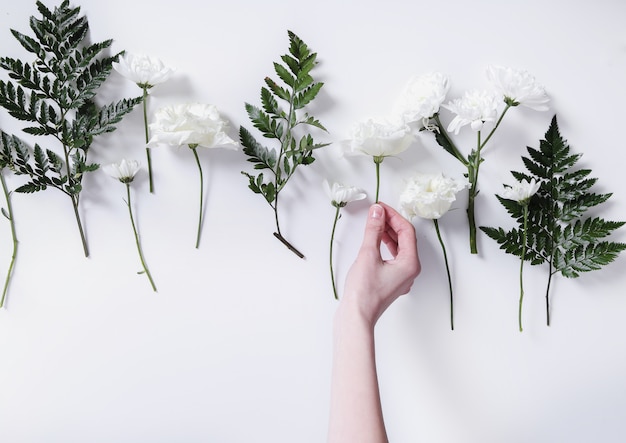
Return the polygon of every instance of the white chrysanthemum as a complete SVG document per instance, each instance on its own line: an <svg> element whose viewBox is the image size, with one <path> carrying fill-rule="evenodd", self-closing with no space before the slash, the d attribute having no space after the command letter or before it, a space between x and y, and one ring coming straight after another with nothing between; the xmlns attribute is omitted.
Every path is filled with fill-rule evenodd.
<svg viewBox="0 0 626 443"><path fill-rule="evenodd" d="M442 106L456 114L446 130L458 134L462 127L469 124L471 128L475 131L481 130L485 122L492 122L496 120L498 103L496 96L492 93L487 91L477 91L473 90L467 92L460 98L454 100L447 104Z"/></svg>
<svg viewBox="0 0 626 443"><path fill-rule="evenodd" d="M352 186L348 186L338 183L329 184L328 180L324 180L323 185L326 193L330 200L332 205L336 207L342 207L351 202L361 200L366 197L365 191L360 188Z"/></svg>
<svg viewBox="0 0 626 443"><path fill-rule="evenodd" d="M192 103L166 106L156 112L154 121L150 126L153 135L148 144L152 145L162 143L174 146L192 145L209 148L222 147L236 149L239 145L225 133L229 123L222 119L215 105L207 104Z"/></svg>
<svg viewBox="0 0 626 443"><path fill-rule="evenodd" d="M395 107L395 113L406 123L422 121L429 119L438 112L441 105L445 99L450 86L448 78L444 75L438 72L434 72L425 75L412 77L407 84Z"/></svg>
<svg viewBox="0 0 626 443"><path fill-rule="evenodd" d="M492 65L488 67L486 72L488 80L491 82L507 104L514 106L521 105L539 111L545 111L549 109L548 106L549 99L543 86L536 82L535 78L525 70L517 70L506 67Z"/></svg>
<svg viewBox="0 0 626 443"><path fill-rule="evenodd" d="M539 190L541 183L536 181L536 180L532 178L530 182L526 181L521 181L514 184L515 185L506 186L504 192L502 193L502 197L509 200L514 200L521 204L527 204L532 196Z"/></svg>
<svg viewBox="0 0 626 443"><path fill-rule="evenodd" d="M150 88L156 85L164 82L168 80L174 71L172 68L166 67L160 59L154 58L144 55L128 54L121 57L118 62L113 64L114 69L128 79L132 81L142 88Z"/></svg>
<svg viewBox="0 0 626 443"><path fill-rule="evenodd" d="M455 179L447 177L441 174L418 174L408 181L400 197L400 207L404 214L409 218L417 216L427 219L437 219L444 215L450 208L452 204L456 199L456 194L468 186L467 180Z"/></svg>
<svg viewBox="0 0 626 443"><path fill-rule="evenodd" d="M406 150L415 139L408 128L404 123L375 121L373 118L368 120L357 124L352 128L351 138L348 148L348 154L365 154L379 159L398 154Z"/></svg>
<svg viewBox="0 0 626 443"><path fill-rule="evenodd" d="M132 182L135 176L140 169L140 163L135 160L122 159L120 162L111 164L103 167L104 171L112 177L118 180L123 183L128 183Z"/></svg>

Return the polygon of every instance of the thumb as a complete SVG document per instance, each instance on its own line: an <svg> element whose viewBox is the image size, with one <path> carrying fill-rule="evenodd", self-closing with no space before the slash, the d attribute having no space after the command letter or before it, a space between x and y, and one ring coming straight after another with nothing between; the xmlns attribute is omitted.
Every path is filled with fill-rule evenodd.
<svg viewBox="0 0 626 443"><path fill-rule="evenodd" d="M385 214L384 208L378 204L374 204L369 208L368 218L366 223L364 236L361 248L361 250L375 250L377 254L380 254L380 246L386 225Z"/></svg>

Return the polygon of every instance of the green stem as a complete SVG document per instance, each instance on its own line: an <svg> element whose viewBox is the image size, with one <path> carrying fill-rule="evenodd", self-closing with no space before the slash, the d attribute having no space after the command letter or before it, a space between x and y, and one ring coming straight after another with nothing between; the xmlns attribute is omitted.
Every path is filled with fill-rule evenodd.
<svg viewBox="0 0 626 443"><path fill-rule="evenodd" d="M79 211L78 207L79 203L79 194L66 191L62 188L59 188L71 198L72 204L75 217L79 231L84 252L85 257L89 257L89 251L81 220ZM74 185L74 180L70 169L70 165L69 150L66 144L61 140L63 139L58 138L63 145L64 156L68 180L70 184ZM80 179L78 183L80 184Z"/></svg>
<svg viewBox="0 0 626 443"><path fill-rule="evenodd" d="M555 214L558 214L559 208L558 204L555 199L555 192L554 185L552 182L549 194L550 198L550 209L552 216L548 221L547 228L549 235L550 243L546 249L549 253L547 258L548 266L548 277L545 294L546 316L546 323L549 327L551 322L550 309L550 301L549 297L551 288L551 284L553 276L556 271L555 270L554 259L556 247L556 238L559 236L557 232L558 228L557 220L555 218Z"/></svg>
<svg viewBox="0 0 626 443"><path fill-rule="evenodd" d="M376 173L376 186L375 203L378 203L379 201L380 178L380 165L385 157L379 156L374 156L375 169Z"/></svg>
<svg viewBox="0 0 626 443"><path fill-rule="evenodd" d="M0 301L0 309L4 306L5 299L12 274L18 250L18 245L13 214L12 205L10 198L3 171L0 169L0 178L7 205L7 217L10 222L13 245L13 250L10 265L8 269L2 294Z"/></svg>
<svg viewBox="0 0 626 443"><path fill-rule="evenodd" d="M147 145L149 141L149 131L147 113L148 86L142 86L143 94L143 98L142 102L143 108L144 132L145 132L146 153L148 166L149 184L149 189L150 193L154 193L153 178L151 156L151 150Z"/></svg>
<svg viewBox="0 0 626 443"><path fill-rule="evenodd" d="M131 201L130 184L125 182L127 193L127 204L129 212L132 227L139 256L143 269L149 280L151 285L154 292L157 292L157 289L147 265L145 261L141 245L132 210Z"/></svg>
<svg viewBox="0 0 626 443"><path fill-rule="evenodd" d="M454 330L454 304L452 282L447 253L440 231L438 221L437 219L433 219L438 239L441 246L444 258L447 275L448 281L449 290L450 298L450 317L451 329Z"/></svg>
<svg viewBox="0 0 626 443"><path fill-rule="evenodd" d="M508 110L510 109L511 105L507 104L494 127L483 141L481 141L481 130L477 134L477 149L468 157L468 161L466 164L468 172L468 178L470 185L467 212L469 228L470 251L473 255L478 253L476 235L477 234L475 216L475 200L478 193L478 181L480 164L483 160L481 154L482 150L493 135L499 126Z"/></svg>
<svg viewBox="0 0 626 443"><path fill-rule="evenodd" d="M274 184L275 194L273 204L269 203L273 208L276 227L276 231L272 234L300 258L304 258L304 255L287 240L281 233L278 213L279 203L279 196L280 192L289 179L295 168L291 172L286 180L282 180L281 171L281 166L283 163L283 158L286 154L286 151L291 149L292 131L294 127L293 118L295 111L294 101L295 91L292 87L289 102L289 111L285 119L287 125L287 129L284 133L284 137L280 139L280 149L276 165L276 170L272 169L274 173Z"/></svg>
<svg viewBox="0 0 626 443"><path fill-rule="evenodd" d="M470 250L471 254L478 254L477 245L476 235L477 231L476 229L475 214L475 199L477 195L476 183L475 182L471 184L469 192L468 204L467 211L469 232Z"/></svg>
<svg viewBox="0 0 626 443"><path fill-rule="evenodd" d="M340 214L340 207L341 206L337 205L331 234L330 243L329 253L330 273L334 296L335 299L338 300L338 296L335 282L333 266L333 246L336 227Z"/></svg>
<svg viewBox="0 0 626 443"><path fill-rule="evenodd" d="M528 214L528 207L525 203L523 210L523 222L522 245L522 249L520 265L519 278L520 291L519 304L518 315L519 331L522 332L523 331L522 322L522 306L524 293L523 284L523 268L525 259L526 247L527 236Z"/></svg>
<svg viewBox="0 0 626 443"><path fill-rule="evenodd" d="M483 148L493 135L499 126L508 110L510 109L511 105L507 104L495 125L491 131L485 139L479 146L479 151Z"/></svg>
<svg viewBox="0 0 626 443"><path fill-rule="evenodd" d="M477 149L470 154L467 165L468 175L468 180L470 183L470 187L468 193L468 201L467 212L469 232L470 250L471 254L478 254L477 243L477 233L475 217L475 200L478 194L478 180L480 165L482 161L481 154L481 132L478 130L477 137Z"/></svg>
<svg viewBox="0 0 626 443"><path fill-rule="evenodd" d="M202 227L203 213L203 199L204 201L203 192L203 173L200 160L197 151L197 146L189 145L192 150L198 167L200 180L200 191L199 212L198 225L196 243L195 247L198 248L200 241Z"/></svg>
<svg viewBox="0 0 626 443"><path fill-rule="evenodd" d="M78 195L71 194L70 197L72 201L73 208L75 217L79 231L84 252L85 257L89 257L89 251L81 220L78 207Z"/></svg>
<svg viewBox="0 0 626 443"><path fill-rule="evenodd" d="M549 265L549 275L546 290L545 301L546 299L546 320L547 326L550 326L550 306L549 297L552 278L553 273L552 270L552 260L550 260Z"/></svg>
<svg viewBox="0 0 626 443"><path fill-rule="evenodd" d="M279 190L277 190L275 196L274 201L274 205L270 204L274 212L274 215L276 227L276 232L273 233L274 236L283 243L286 247L300 258L303 259L306 257L296 248L284 237L282 235L280 228L278 213L278 206Z"/></svg>
<svg viewBox="0 0 626 443"><path fill-rule="evenodd" d="M280 229L280 225L278 213L279 192L278 190L275 194L274 200L274 204L272 206L271 204L274 214L275 223L276 227L276 232L279 236L283 237Z"/></svg>

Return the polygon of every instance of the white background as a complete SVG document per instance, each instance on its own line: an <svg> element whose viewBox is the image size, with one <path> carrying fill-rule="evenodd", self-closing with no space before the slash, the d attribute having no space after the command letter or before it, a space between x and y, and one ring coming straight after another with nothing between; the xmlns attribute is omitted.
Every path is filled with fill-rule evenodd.
<svg viewBox="0 0 626 443"><path fill-rule="evenodd" d="M364 187L371 197L344 209L337 230L335 262L339 290L360 243L364 219L374 191L374 164L366 158L341 158L337 143L318 153L318 162L297 172L284 194L281 218L284 235L307 255L299 260L273 237L273 213L261 197L252 193L240 171L252 171L242 152L222 150L200 151L206 178L206 216L200 249L194 249L198 191L197 167L187 148L153 148L156 193L148 194L145 170L133 185L134 208L147 260L159 290L154 294L140 270L121 185L99 171L85 177L81 208L92 255L84 259L69 200L58 191L12 195L21 246L5 310L0 311L0 440L9 443L54 442L246 442L319 442L325 440L328 414L332 319L335 308L328 271L328 244L334 211L320 185L325 177ZM596 213L611 220L626 220L623 180L623 105L626 101L626 4L620 0L573 1L328 1L304 2L235 0L229 2L85 0L79 4L90 20L92 41L115 38L113 49L153 55L178 69L172 80L153 89L149 104L151 112L163 104L195 101L215 104L230 122L234 138L240 124L251 128L243 103L258 104L264 76L273 74L272 62L288 51L287 29L299 35L320 57L314 76L326 85L310 111L326 125L330 134L315 134L319 141L337 142L347 137L354 122L387 115L409 76L440 70L452 79L451 100L467 89L486 89L485 67L492 63L529 70L551 96L551 111L511 110L485 152L477 214L479 225L511 227L512 221L493 196L511 179L509 170L521 170L526 146L537 146L554 114L558 115L561 132L599 180L595 191L615 193ZM423 269L411 292L390 308L377 327L377 350L384 412L391 442L622 442L626 433L626 310L624 256L604 269L570 280L558 276L552 290L552 326L546 327L544 307L545 267L525 267L524 333L517 331L518 259L499 250L495 243L481 234L478 256L469 255L463 197L441 221L454 275L456 330L450 331L447 285L441 254L431 222L415 220ZM416 171L462 174L459 164L425 135L408 151L383 163L381 199L395 206L404 180ZM144 161L142 114L139 108L121 123L117 132L97 140L91 160L105 164L127 157ZM0 12L1 56L25 56L8 29L28 32L28 18L37 12L33 2L4 2ZM138 95L140 90L115 72L102 90L102 100ZM0 233L2 276L10 257L10 226L4 221ZM21 128L3 110L0 125L8 133ZM458 140L467 151L474 140L466 127ZM8 174L9 186L15 189L22 179ZM624 242L623 229L611 239Z"/></svg>

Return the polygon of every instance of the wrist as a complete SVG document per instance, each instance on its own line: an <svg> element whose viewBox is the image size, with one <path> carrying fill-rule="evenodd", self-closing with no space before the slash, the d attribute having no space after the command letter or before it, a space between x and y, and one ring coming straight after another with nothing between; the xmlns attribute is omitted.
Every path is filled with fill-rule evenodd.
<svg viewBox="0 0 626 443"><path fill-rule="evenodd" d="M356 294L345 293L340 302L335 314L335 324L344 327L362 328L373 332L378 316L373 313L374 309L371 308L366 301L361 300Z"/></svg>

